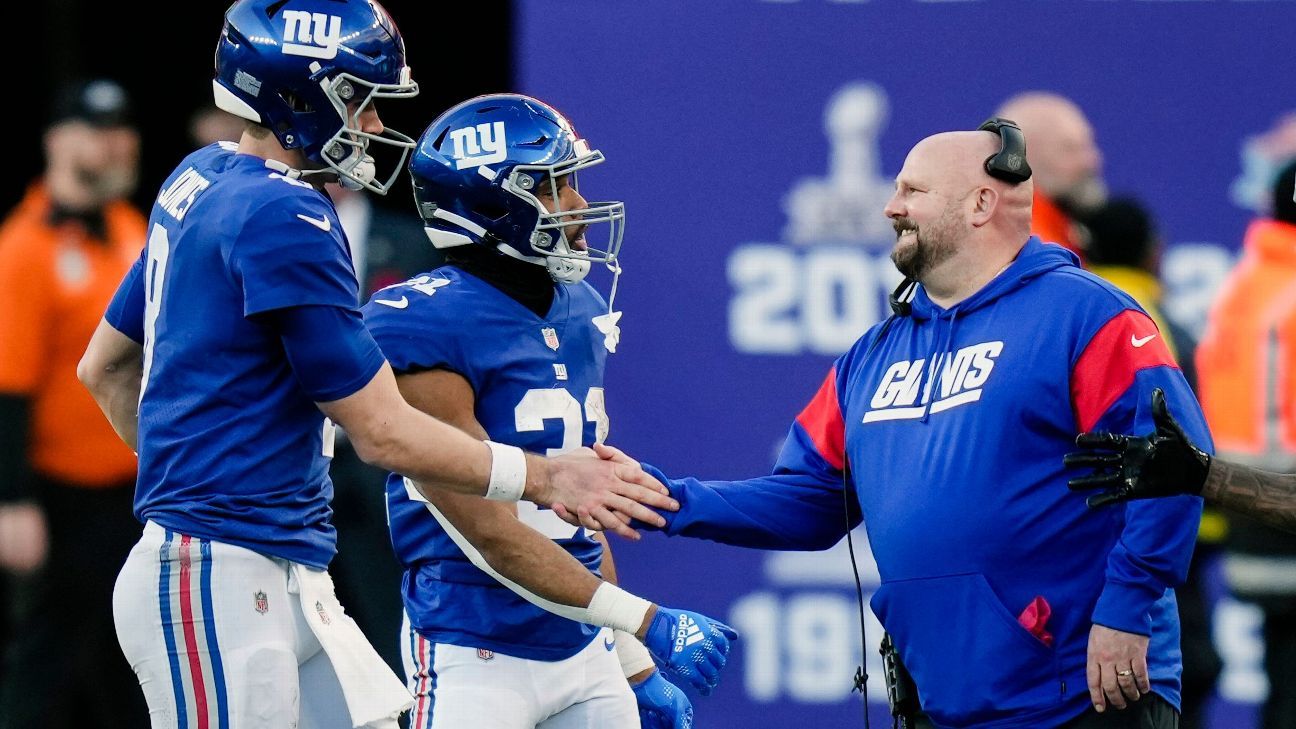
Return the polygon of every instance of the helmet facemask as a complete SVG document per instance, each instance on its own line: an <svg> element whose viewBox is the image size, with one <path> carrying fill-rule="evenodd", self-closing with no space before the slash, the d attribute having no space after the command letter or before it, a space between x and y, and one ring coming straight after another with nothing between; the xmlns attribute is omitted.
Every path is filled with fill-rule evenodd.
<svg viewBox="0 0 1296 729"><path fill-rule="evenodd" d="M577 140L575 158L550 165L516 165L502 184L504 190L524 200L538 211L537 222L529 240L531 249L543 258L551 277L560 282L575 283L584 279L593 263L602 263L618 277L621 269L618 261L619 251L623 240L625 212L624 203L619 201L591 202L581 209L563 210L559 203L558 178L566 177L569 185L576 189L578 172L603 162L605 157L598 150L590 151L585 140ZM574 225L585 225L585 250L576 249L567 238L566 229ZM549 211L535 194L536 187L545 186L558 209ZM590 235L594 224L608 223L606 241L595 244Z"/></svg>
<svg viewBox="0 0 1296 729"><path fill-rule="evenodd" d="M413 138L389 128L378 134L369 133L361 129L360 117L380 98L409 98L418 94L418 85L410 80L409 67L402 70L400 82L392 84L376 84L344 72L320 81L323 92L337 114L343 121L343 125L320 147L319 160L337 174L341 184L354 190L367 189L381 195L386 194L404 169L406 159L417 143ZM370 143L376 143L395 150L399 158L390 163L390 172L383 181L378 181L378 164L370 153Z"/></svg>

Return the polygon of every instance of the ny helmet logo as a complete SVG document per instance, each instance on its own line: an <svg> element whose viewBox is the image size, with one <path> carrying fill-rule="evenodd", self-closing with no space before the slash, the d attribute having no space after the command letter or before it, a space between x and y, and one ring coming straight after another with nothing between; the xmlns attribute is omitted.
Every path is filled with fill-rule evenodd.
<svg viewBox="0 0 1296 729"><path fill-rule="evenodd" d="M335 58L341 37L341 18L337 16L293 10L284 10L285 24L283 53L326 60Z"/></svg>
<svg viewBox="0 0 1296 729"><path fill-rule="evenodd" d="M506 143L505 126L503 122L498 121L491 123L483 123L468 127L451 130L449 136L453 145L453 156L456 161L456 170L498 163L506 159Z"/></svg>

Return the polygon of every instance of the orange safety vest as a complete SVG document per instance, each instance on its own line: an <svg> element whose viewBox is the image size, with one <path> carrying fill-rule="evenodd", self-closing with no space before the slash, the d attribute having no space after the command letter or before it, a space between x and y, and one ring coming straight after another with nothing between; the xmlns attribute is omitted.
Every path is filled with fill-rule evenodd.
<svg viewBox="0 0 1296 729"><path fill-rule="evenodd" d="M120 282L141 251L145 240L146 220L126 202L114 202L105 209L106 241L93 240L78 222L50 226L50 197L42 184L35 184L0 227L0 393L30 398L32 410L28 450L29 463L36 474L88 488L114 485L135 478L136 458L114 431L76 374L77 365Z"/></svg>
<svg viewBox="0 0 1296 729"><path fill-rule="evenodd" d="M1291 471L1296 464L1296 346L1296 226L1268 219L1253 222L1246 233L1242 257L1225 283L1211 311L1207 330L1196 352L1201 403L1219 453L1266 469Z"/></svg>

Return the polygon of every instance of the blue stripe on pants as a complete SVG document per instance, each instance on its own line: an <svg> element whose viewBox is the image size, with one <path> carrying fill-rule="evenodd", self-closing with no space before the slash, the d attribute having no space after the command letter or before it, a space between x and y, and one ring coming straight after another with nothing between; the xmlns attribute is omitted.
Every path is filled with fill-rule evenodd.
<svg viewBox="0 0 1296 729"><path fill-rule="evenodd" d="M174 633L174 629L171 611L171 572L169 556L173 533L168 529L159 554L160 565L159 584L159 598L161 622L169 661L176 707L176 716L179 729L187 729L187 709L185 701L185 693Z"/></svg>
<svg viewBox="0 0 1296 729"><path fill-rule="evenodd" d="M229 729L229 716L226 687L221 656L217 640L212 602L212 563L211 542L199 539L201 547L202 570L201 587L201 600L207 645L212 667L213 681L215 688L219 729Z"/></svg>

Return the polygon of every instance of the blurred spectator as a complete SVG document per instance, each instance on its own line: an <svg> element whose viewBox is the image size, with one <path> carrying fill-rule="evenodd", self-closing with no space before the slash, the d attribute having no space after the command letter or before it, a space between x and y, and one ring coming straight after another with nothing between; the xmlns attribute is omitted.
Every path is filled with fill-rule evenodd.
<svg viewBox="0 0 1296 729"><path fill-rule="evenodd" d="M346 437L339 437L330 471L334 486L334 522L338 535L338 553L330 567L339 598L370 641L398 675L403 675L399 639L403 607L400 590L402 571L393 553L387 526L385 486L388 473L362 462ZM327 187L350 245L363 303L375 291L441 265L442 255L431 245L414 210L392 211L373 205L370 196L330 183Z"/></svg>
<svg viewBox="0 0 1296 729"><path fill-rule="evenodd" d="M68 87L56 97L54 115L44 134L45 170L0 228L0 425L8 446L0 450L0 565L13 575L13 637L4 657L5 670L0 692L0 727L82 727L90 724L103 727L141 727L148 721L134 675L117 646L112 617L113 580L140 531L131 513L136 464L134 454L120 441L76 376L77 364L116 287L145 244L145 219L125 201L136 186L140 143L124 90L112 81L100 80Z"/></svg>
<svg viewBox="0 0 1296 729"><path fill-rule="evenodd" d="M245 124L244 120L217 107L212 103L208 103L193 113L189 120L188 128L190 137L197 147L203 147L219 141L238 142L242 134Z"/></svg>
<svg viewBox="0 0 1296 729"><path fill-rule="evenodd" d="M1296 204L1293 200L1296 161L1284 167L1270 187L1272 217L1257 218L1247 230L1241 259L1221 290L1197 353L1200 398L1220 457L1270 471L1296 474L1296 399L1292 398L1296 360ZM1296 628L1296 537L1242 517L1231 518L1224 575L1235 596L1256 602L1264 614L1265 669L1271 686L1261 725L1267 729L1296 727Z"/></svg>
<svg viewBox="0 0 1296 729"><path fill-rule="evenodd" d="M1149 212L1134 199L1117 198L1080 217L1086 237L1086 250L1091 271L1133 296L1155 322L1181 366L1186 380L1196 391L1197 385L1194 358L1196 343L1188 331L1163 315L1161 307L1162 289L1157 275L1162 242ZM1197 543L1186 584L1176 590L1181 622L1181 640L1184 657L1181 729L1198 729L1204 726L1204 709L1222 669L1222 660L1214 646L1206 588L1207 576L1205 567L1216 557L1227 530L1227 522L1217 509L1206 508L1199 529Z"/></svg>
<svg viewBox="0 0 1296 729"><path fill-rule="evenodd" d="M1101 177L1102 158L1094 139L1094 131L1081 109L1069 99L1050 92L1032 91L1013 96L1001 106L996 115L1016 121L1026 137L1028 161L1033 170L1034 189L1032 233L1047 241L1059 243L1084 258L1083 242L1074 225L1074 218L1100 206L1106 198L1106 189Z"/></svg>

